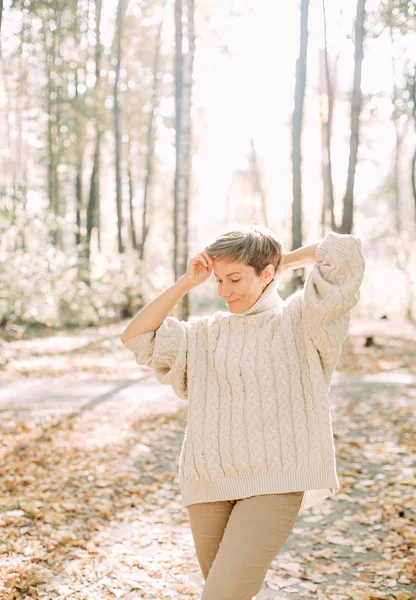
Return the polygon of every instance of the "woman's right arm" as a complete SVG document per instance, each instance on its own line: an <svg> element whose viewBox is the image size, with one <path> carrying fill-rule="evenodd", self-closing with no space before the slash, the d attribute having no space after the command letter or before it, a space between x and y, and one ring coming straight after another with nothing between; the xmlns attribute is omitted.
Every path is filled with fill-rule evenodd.
<svg viewBox="0 0 416 600"><path fill-rule="evenodd" d="M164 292L144 306L131 321L121 335L120 338L123 344L132 338L143 333L154 331L160 326L171 311L184 296L195 287L206 280L212 274L214 260L203 251L190 260L186 273L180 277L177 281Z"/></svg>
<svg viewBox="0 0 416 600"><path fill-rule="evenodd" d="M181 299L194 287L183 275L171 286L164 292L155 298L140 310L130 322L120 337L123 344L133 337L143 333L156 330Z"/></svg>

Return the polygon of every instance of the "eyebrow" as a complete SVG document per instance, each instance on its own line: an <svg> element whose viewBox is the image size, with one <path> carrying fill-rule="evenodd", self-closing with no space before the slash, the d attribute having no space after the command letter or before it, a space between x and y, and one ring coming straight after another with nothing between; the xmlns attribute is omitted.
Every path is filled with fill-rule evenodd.
<svg viewBox="0 0 416 600"><path fill-rule="evenodd" d="M234 274L241 274L241 272L235 272L225 275L228 277ZM214 273L215 276L218 277L219 277L218 275Z"/></svg>

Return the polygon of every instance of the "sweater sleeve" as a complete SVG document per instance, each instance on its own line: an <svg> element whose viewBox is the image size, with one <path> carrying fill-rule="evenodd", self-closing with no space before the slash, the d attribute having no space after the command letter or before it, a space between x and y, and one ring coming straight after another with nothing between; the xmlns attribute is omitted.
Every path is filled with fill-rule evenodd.
<svg viewBox="0 0 416 600"><path fill-rule="evenodd" d="M361 240L350 234L340 234L333 232L329 232L316 248L316 261L306 280L303 291L302 314L306 332L319 354L325 377L329 385L332 373L338 361L342 346L347 336L350 322L352 308L356 306L360 298L360 287L363 280L365 268L365 261L362 251Z"/></svg>
<svg viewBox="0 0 416 600"><path fill-rule="evenodd" d="M169 315L156 330L137 335L122 344L134 353L136 361L139 365L146 365L153 368L159 383L170 384L175 392L180 398L187 399L188 394L187 385L187 364L188 334L194 322L181 321Z"/></svg>

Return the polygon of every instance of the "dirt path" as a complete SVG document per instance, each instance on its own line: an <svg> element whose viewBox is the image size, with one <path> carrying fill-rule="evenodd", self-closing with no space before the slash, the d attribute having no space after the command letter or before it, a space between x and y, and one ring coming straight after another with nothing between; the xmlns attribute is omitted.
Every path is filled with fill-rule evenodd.
<svg viewBox="0 0 416 600"><path fill-rule="evenodd" d="M161 386L146 368L141 370L118 340L119 325L92 340L66 336L12 343L15 358L0 378L0 463L1 467L0 522L3 534L0 543L0 598L99 600L200 599L203 581L196 559L186 510L182 508L176 476L178 460L186 421L186 403L176 397L168 386ZM285 547L272 564L257 600L317 598L324 600L370 600L374 598L404 600L416 597L415 439L416 376L414 362L415 338L396 330L375 331L376 346L363 348L364 337L372 327L355 321L345 345L331 389L332 416L341 492L303 513Z"/></svg>

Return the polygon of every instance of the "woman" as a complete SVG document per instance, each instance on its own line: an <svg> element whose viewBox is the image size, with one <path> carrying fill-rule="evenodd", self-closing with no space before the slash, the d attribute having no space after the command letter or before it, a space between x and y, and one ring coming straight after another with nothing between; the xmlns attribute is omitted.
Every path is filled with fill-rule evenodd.
<svg viewBox="0 0 416 600"><path fill-rule="evenodd" d="M121 336L122 343L134 353L138 363L153 367L160 382L171 384L177 396L188 400L188 420L179 462L179 481L183 505L187 508L197 556L205 581L202 600L248 600L260 590L269 566L290 535L299 512L336 493L339 489L328 396L332 376L348 331L351 309L358 303L365 267L360 240L351 235L328 233L323 241L286 253L271 230L251 224L222 235L190 261L186 272L177 282L147 305L134 317ZM218 284L218 294L227 304L228 311L218 311L210 316L186 322L167 315L185 294L214 274ZM277 292L278 274L286 270L313 264L304 286L284 301Z"/></svg>

